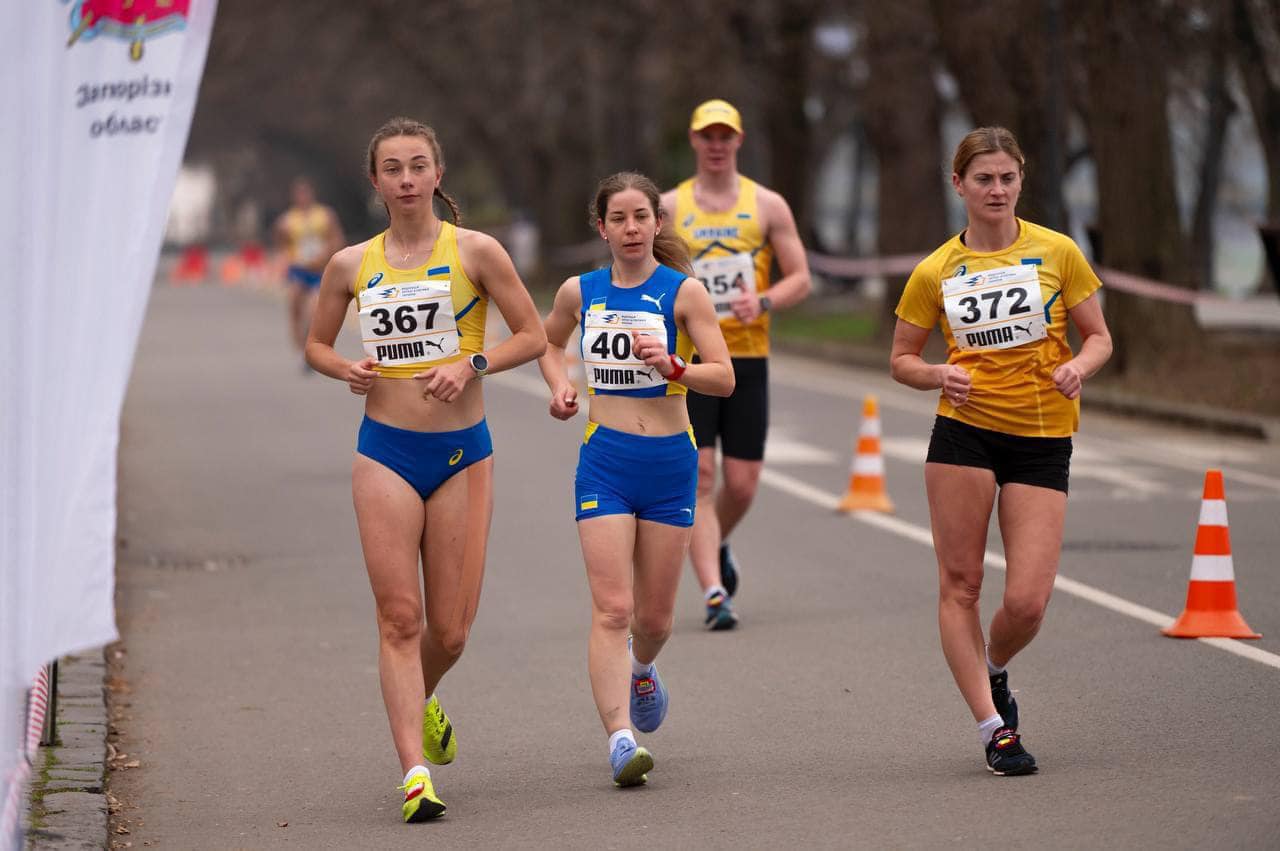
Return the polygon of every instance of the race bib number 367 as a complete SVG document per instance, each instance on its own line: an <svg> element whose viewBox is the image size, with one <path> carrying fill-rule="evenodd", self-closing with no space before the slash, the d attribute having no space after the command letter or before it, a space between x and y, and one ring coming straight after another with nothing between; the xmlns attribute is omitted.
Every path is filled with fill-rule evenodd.
<svg viewBox="0 0 1280 851"><path fill-rule="evenodd" d="M743 293L755 287L755 277L754 262L750 254L741 252L732 255L695 260L693 264L695 276L701 281L711 295L717 316L723 318L734 316L731 303Z"/></svg>
<svg viewBox="0 0 1280 851"><path fill-rule="evenodd" d="M416 282L377 287L361 292L359 316L364 352L381 364L392 365L430 362L457 354L460 348L449 280Z"/></svg>
<svg viewBox="0 0 1280 851"><path fill-rule="evenodd" d="M665 347L669 346L667 330L662 315L644 311L588 310L585 315L582 343L582 356L589 386L596 389L616 390L623 389L638 389L667 384L666 379L654 368L648 366L634 354L632 335L634 331L656 337Z"/></svg>
<svg viewBox="0 0 1280 851"><path fill-rule="evenodd" d="M945 312L958 348L964 350L1011 348L1043 339L1047 336L1043 313L1044 307L1036 265L1021 265L993 269L942 281L942 292Z"/></svg>

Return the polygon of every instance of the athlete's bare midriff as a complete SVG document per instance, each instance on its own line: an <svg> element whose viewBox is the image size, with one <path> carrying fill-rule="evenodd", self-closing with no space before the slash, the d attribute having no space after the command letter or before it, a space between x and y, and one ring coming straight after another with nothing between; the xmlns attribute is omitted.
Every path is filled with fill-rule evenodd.
<svg viewBox="0 0 1280 851"><path fill-rule="evenodd" d="M484 415L481 381L474 379L468 383L457 400L447 403L433 398L423 399L425 381L419 380L378 377L366 397L365 412L370 418L387 425L410 430L428 432L454 431L475 425Z"/></svg>
<svg viewBox="0 0 1280 851"><path fill-rule="evenodd" d="M666 436L686 431L690 426L685 400L682 395L655 397L635 397L599 394L590 396L589 419L607 428L627 433L648 436Z"/></svg>

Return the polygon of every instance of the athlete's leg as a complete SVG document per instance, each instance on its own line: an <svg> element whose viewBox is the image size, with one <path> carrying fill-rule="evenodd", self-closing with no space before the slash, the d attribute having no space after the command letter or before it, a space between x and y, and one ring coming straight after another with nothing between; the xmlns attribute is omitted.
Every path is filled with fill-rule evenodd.
<svg viewBox="0 0 1280 851"><path fill-rule="evenodd" d="M379 672L382 692L402 772L422 763L421 711L425 697L419 647L423 626L423 605L419 582L419 550L424 522L423 502L415 489L395 472L363 455L355 455L352 477L353 500L366 564L375 601L379 636Z"/></svg>
<svg viewBox="0 0 1280 851"><path fill-rule="evenodd" d="M758 489L759 480L763 465L763 460L748 460L726 456L722 460L723 484L716 496L715 508L721 538L726 540L750 508Z"/></svg>
<svg viewBox="0 0 1280 851"><path fill-rule="evenodd" d="M1062 542L1067 494L1057 489L1010 482L1000 489L998 515L1008 568L1002 605L993 618L989 633L989 650L992 662L1001 668L1032 640L1040 628L1056 576Z"/></svg>
<svg viewBox="0 0 1280 851"><path fill-rule="evenodd" d="M640 519L637 523L634 562L634 607L632 631L633 637L632 653L640 663L650 663L655 659L671 633L678 583L685 552L689 545L691 528Z"/></svg>
<svg viewBox="0 0 1280 851"><path fill-rule="evenodd" d="M627 649L627 634L633 617L633 558L636 536L636 519L630 515L613 514L578 521L578 528L592 601L592 617L588 648L588 667L593 696L603 725L607 734L630 728L629 711L629 686L631 669Z"/></svg>
<svg viewBox="0 0 1280 851"><path fill-rule="evenodd" d="M715 493L717 477L716 463L718 450L713 446L698 449L698 478L695 517L689 549L691 561L695 575L703 592L721 584L719 568L719 549L722 539L722 533L718 516Z"/></svg>
<svg viewBox="0 0 1280 851"><path fill-rule="evenodd" d="M305 350L306 336L309 331L309 317L306 311L306 305L310 295L307 287L298 281L291 278L286 281L287 295L287 312L291 342L300 350Z"/></svg>
<svg viewBox="0 0 1280 851"><path fill-rule="evenodd" d="M943 652L958 687L977 721L981 722L995 714L985 660L985 649L978 608L984 568L984 557L988 525L996 491L995 475L990 469L937 463L925 463L925 476L940 583L939 624Z"/></svg>
<svg viewBox="0 0 1280 851"><path fill-rule="evenodd" d="M420 645L425 696L432 694L443 676L461 656L477 612L483 577L492 509L493 460L492 455L469 466L444 482L426 501L426 521L421 543L425 578L426 626Z"/></svg>

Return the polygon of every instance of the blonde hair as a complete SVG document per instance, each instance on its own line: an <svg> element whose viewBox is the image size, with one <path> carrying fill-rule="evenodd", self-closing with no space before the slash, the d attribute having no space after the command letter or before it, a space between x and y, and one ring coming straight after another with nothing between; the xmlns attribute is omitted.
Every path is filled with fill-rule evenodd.
<svg viewBox="0 0 1280 851"><path fill-rule="evenodd" d="M371 176L376 175L376 152L379 144L388 139L403 136L422 138L429 146L438 168L443 169L445 164L442 148L433 129L425 124L406 117L398 116L390 119L376 131L369 143L367 155L368 169ZM450 210L455 225L460 225L461 221L460 209L454 199L437 186L434 190L433 195L440 198Z"/></svg>
<svg viewBox="0 0 1280 851"><path fill-rule="evenodd" d="M600 180L593 199L588 206L589 224L594 228L596 223L605 219L610 198L619 192L629 189L639 190L647 199L657 221L660 225L663 217L659 190L654 182L645 175L635 172L618 172ZM688 247L682 238L672 229L660 231L654 235L653 254L659 263L675 269L690 277L693 273L692 264Z"/></svg>
<svg viewBox="0 0 1280 851"><path fill-rule="evenodd" d="M1015 137L1007 128L1000 126L978 127L966 134L957 146L953 160L953 173L963 178L967 169L975 157L987 154L1002 152L1006 153L1018 163L1020 171L1025 171L1025 158Z"/></svg>

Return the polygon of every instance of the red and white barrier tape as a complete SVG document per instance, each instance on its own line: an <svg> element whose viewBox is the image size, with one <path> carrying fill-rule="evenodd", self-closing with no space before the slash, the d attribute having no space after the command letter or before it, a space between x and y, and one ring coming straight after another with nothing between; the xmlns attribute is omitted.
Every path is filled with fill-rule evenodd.
<svg viewBox="0 0 1280 851"><path fill-rule="evenodd" d="M49 666L42 666L35 678L30 692L27 719L26 742L26 754L29 762L34 762L43 731L50 700L50 684Z"/></svg>
<svg viewBox="0 0 1280 851"><path fill-rule="evenodd" d="M25 741L16 756L15 763L6 779L6 794L0 813L0 848L7 848L10 841L17 833L19 816L26 788L42 735L50 698L50 675L48 666L42 666L34 679L28 702L27 721Z"/></svg>

